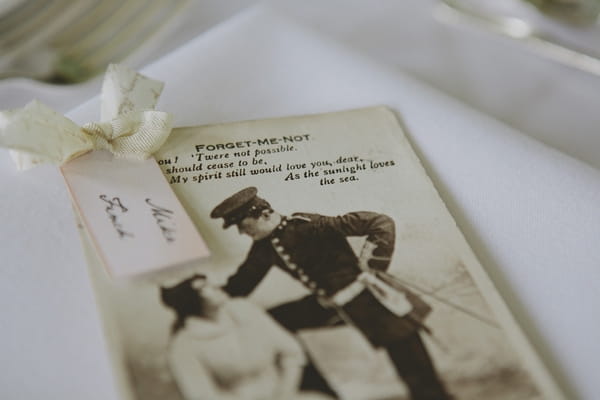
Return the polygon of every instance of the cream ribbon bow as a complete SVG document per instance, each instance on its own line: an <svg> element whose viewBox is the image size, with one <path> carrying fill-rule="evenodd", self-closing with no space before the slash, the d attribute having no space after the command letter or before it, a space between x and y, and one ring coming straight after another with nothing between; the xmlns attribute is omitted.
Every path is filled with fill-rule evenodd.
<svg viewBox="0 0 600 400"><path fill-rule="evenodd" d="M170 114L153 110L163 87L162 83L143 76L121 65L111 64L108 69L103 84L101 99L101 118L103 122L86 124L80 127L72 121L37 101L33 101L21 109L0 112L0 146L9 148L19 169L27 169L41 163L62 164L93 150L109 150L115 157L136 160L147 159L165 143L172 129L172 118Z"/></svg>

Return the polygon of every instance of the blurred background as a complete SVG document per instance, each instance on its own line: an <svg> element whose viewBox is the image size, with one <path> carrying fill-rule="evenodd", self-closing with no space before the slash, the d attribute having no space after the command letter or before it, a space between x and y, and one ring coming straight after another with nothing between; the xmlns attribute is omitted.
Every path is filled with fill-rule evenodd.
<svg viewBox="0 0 600 400"><path fill-rule="evenodd" d="M376 6L366 0L270 0L264 2L285 16L310 26L394 69L400 70L537 139L595 167L600 169L600 137L597 133L600 115L596 110L600 100L600 31L597 21L600 0L379 0ZM34 97L64 113L99 92L101 73L109 62L123 62L138 69L200 35L209 33L210 29L246 8L261 2L250 0L132 0L125 2L113 0L0 0L0 109L21 107Z"/></svg>

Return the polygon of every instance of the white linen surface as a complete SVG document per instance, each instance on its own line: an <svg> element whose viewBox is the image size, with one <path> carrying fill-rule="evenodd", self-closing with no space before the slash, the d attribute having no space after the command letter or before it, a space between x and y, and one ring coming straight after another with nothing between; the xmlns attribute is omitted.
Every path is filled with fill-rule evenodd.
<svg viewBox="0 0 600 400"><path fill-rule="evenodd" d="M571 68L543 57L522 41L511 39L487 30L476 24L448 24L440 22L438 6L442 0L377 0L377 7L363 0L268 0L279 12L292 16L318 31L326 34L362 53L417 78L487 114L491 115L522 132L600 169L600 136L598 130L600 115L597 110L600 99L600 76ZM463 0L458 3L470 3L485 8L503 8L507 15L521 15L515 9L529 9L533 20L538 21L542 14L533 11L534 7L520 0ZM582 30L580 39L593 34L587 30ZM568 29L561 29L571 34L578 29ZM585 41L576 47L585 46Z"/></svg>
<svg viewBox="0 0 600 400"><path fill-rule="evenodd" d="M275 14L265 7L255 7L211 30L141 71L148 76L167 82L157 109L174 113L176 126L205 124L288 115L325 112L384 103L401 113L413 144L460 228L546 362L575 398L593 399L600 389L596 366L600 355L600 321L596 316L600 293L596 288L600 282L600 212L597 205L600 194L600 171L533 140L405 76L382 67ZM117 399L116 390L86 268L62 178L54 167L43 167L17 175L5 151L0 158L1 204L4 222L0 235L3 259L0 282L0 295L4 304L2 337L3 371L0 375L0 399ZM99 103L96 98L69 114L78 123L98 120Z"/></svg>

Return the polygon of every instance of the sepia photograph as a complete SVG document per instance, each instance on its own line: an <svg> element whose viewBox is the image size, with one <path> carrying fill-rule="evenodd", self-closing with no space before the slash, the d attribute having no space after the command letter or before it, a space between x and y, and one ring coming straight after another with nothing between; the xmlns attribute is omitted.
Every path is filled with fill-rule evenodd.
<svg viewBox="0 0 600 400"><path fill-rule="evenodd" d="M545 399L555 395L551 381L452 219L408 142L394 112L380 107L329 114L177 129L159 154L159 165L212 251L209 259L126 281L110 280L91 250L87 254L106 323L108 341L124 391L130 399L215 399L346 399L350 400Z"/></svg>

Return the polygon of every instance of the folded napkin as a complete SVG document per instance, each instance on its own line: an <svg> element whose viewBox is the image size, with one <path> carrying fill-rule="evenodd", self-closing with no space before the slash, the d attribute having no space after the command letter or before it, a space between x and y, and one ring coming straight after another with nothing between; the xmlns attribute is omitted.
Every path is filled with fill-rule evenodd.
<svg viewBox="0 0 600 400"><path fill-rule="evenodd" d="M473 248L528 335L560 380L580 397L592 399L600 388L595 372L600 349L600 321L595 317L600 295L595 283L600 281L600 249L596 244L600 233L600 213L596 204L600 194L600 172L541 144L397 72L388 70L283 18L264 7L256 7L224 23L142 70L144 74L167 83L157 108L173 113L175 127L339 110L379 104L389 105L400 113L408 129L409 137L445 202ZM117 398L90 288L69 207L68 198L57 173L45 166L15 178L5 154L0 160L0 179L5 185L1 209L12 209L0 233L5 263L0 280L0 291L4 305L8 303L3 340L6 347L5 362L12 367L0 376L0 398L64 398L109 399ZM97 119L98 99L93 99L67 115L78 123Z"/></svg>

